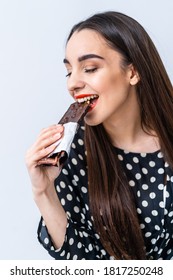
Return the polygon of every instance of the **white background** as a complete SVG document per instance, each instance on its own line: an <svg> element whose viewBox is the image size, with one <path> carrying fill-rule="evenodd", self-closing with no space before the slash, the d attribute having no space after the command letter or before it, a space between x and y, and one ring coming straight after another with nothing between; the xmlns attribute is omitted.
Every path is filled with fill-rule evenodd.
<svg viewBox="0 0 173 280"><path fill-rule="evenodd" d="M173 1L169 0L100 0L65 0L61 1L55 0L0 0L0 260L50 259L47 253L38 243L36 233L40 215L32 198L31 187L24 160L26 150L34 141L41 128L46 127L57 122L72 101L67 92L66 87L65 70L63 64L65 42L72 25L94 13L109 10L115 10L129 15L138 20L150 34L158 49L170 77L173 82L173 55L172 51L173 41L173 34L172 30L173 22Z"/></svg>

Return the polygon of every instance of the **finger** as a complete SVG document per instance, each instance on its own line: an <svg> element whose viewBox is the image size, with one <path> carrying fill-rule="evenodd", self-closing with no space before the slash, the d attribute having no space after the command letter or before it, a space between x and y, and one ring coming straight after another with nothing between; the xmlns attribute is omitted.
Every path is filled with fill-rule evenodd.
<svg viewBox="0 0 173 280"><path fill-rule="evenodd" d="M46 138L37 142L35 145L35 148L36 152L40 150L45 149L50 146L53 145L57 146L59 142L58 140L62 141L61 140L61 139L63 135L64 134L62 134L58 132L58 133L53 134L49 135L50 136Z"/></svg>
<svg viewBox="0 0 173 280"><path fill-rule="evenodd" d="M64 127L62 125L58 124L57 125L53 125L47 128L42 129L40 133L37 138L38 140L42 139L46 139L48 137L52 135L55 135L53 134L60 132L58 133L63 133L64 129Z"/></svg>
<svg viewBox="0 0 173 280"><path fill-rule="evenodd" d="M26 163L29 168L36 165L38 161L46 157L51 153L52 153L55 148L56 148L57 144L53 143L53 144L45 148L44 148L37 150L36 149L32 147L28 152L26 156Z"/></svg>
<svg viewBox="0 0 173 280"><path fill-rule="evenodd" d="M56 156L56 158L46 158L48 157L44 158L38 161L36 167L41 166L53 166L51 165L59 167L59 161Z"/></svg>

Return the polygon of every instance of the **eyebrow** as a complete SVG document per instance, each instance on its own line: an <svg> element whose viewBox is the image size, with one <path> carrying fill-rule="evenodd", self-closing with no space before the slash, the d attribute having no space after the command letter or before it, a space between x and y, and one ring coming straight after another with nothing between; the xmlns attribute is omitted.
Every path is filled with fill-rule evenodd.
<svg viewBox="0 0 173 280"><path fill-rule="evenodd" d="M79 62L81 62L85 60L95 58L102 59L103 61L104 58L98 55L94 54L85 54L87 55L80 56L78 59ZM70 62L65 58L64 57L63 63L68 64L70 64Z"/></svg>

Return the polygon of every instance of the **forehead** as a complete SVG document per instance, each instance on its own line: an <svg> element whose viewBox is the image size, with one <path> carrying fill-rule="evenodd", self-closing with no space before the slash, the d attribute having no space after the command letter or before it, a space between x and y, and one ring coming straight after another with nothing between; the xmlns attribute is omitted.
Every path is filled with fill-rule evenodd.
<svg viewBox="0 0 173 280"><path fill-rule="evenodd" d="M83 30L74 32L74 33L71 37L66 46L66 51L65 49L66 55L66 57L77 54L78 56L82 55L86 53L90 53L105 52L106 48L107 49L111 50L106 41L98 32L89 29L85 29Z"/></svg>

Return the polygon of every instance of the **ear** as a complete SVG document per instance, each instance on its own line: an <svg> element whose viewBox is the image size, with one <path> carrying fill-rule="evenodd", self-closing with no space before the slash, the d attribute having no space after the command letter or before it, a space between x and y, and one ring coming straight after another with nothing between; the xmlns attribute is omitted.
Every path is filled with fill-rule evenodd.
<svg viewBox="0 0 173 280"><path fill-rule="evenodd" d="M132 85L136 85L140 80L139 74L138 73L136 69L135 69L133 65L131 65L130 68L130 84Z"/></svg>

